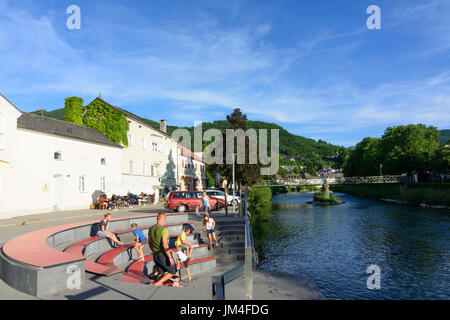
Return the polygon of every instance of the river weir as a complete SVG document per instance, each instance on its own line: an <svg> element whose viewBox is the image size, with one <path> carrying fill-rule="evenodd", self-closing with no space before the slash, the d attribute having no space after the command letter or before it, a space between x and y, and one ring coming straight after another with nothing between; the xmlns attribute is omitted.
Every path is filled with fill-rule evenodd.
<svg viewBox="0 0 450 320"><path fill-rule="evenodd" d="M314 282L320 292L328 299L450 299L450 218L450 214L444 211L410 207L342 194L337 194L344 203L338 206L317 206L306 202L313 200L313 193L292 193L274 196L272 203L272 210L264 216L259 239L261 259L260 268L272 272L279 272ZM374 289L369 284L373 265L380 269L380 289Z"/></svg>

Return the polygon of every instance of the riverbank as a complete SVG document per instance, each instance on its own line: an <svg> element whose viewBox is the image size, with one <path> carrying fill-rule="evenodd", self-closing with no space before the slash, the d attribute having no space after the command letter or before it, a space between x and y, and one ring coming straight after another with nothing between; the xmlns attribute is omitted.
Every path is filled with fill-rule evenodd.
<svg viewBox="0 0 450 320"><path fill-rule="evenodd" d="M408 184L404 185L390 184L354 185L340 185L332 186L332 191L357 196L381 200L393 203L436 209L441 209L450 210L450 184L431 184L419 183L417 184Z"/></svg>

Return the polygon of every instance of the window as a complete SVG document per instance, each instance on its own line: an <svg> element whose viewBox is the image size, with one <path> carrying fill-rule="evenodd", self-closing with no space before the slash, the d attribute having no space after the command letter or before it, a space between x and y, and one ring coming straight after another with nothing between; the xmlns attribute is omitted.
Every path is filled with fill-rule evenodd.
<svg viewBox="0 0 450 320"><path fill-rule="evenodd" d="M186 198L186 193L184 192L176 192L178 193L174 193L173 198Z"/></svg>
<svg viewBox="0 0 450 320"><path fill-rule="evenodd" d="M131 134L128 134L128 140L129 146L134 146L134 142L133 137Z"/></svg>
<svg viewBox="0 0 450 320"><path fill-rule="evenodd" d="M101 160L101 165L106 165L106 160L107 159L103 158Z"/></svg>
<svg viewBox="0 0 450 320"><path fill-rule="evenodd" d="M102 192L106 192L106 177L101 177L100 180L100 189Z"/></svg>
<svg viewBox="0 0 450 320"><path fill-rule="evenodd" d="M55 152L54 155L54 160L58 160L61 161L63 160L62 155L62 153L60 152Z"/></svg>
<svg viewBox="0 0 450 320"><path fill-rule="evenodd" d="M146 150L146 142L145 138L141 138L141 146L142 150Z"/></svg>
<svg viewBox="0 0 450 320"><path fill-rule="evenodd" d="M129 174L132 175L134 171L134 161L129 161Z"/></svg>
<svg viewBox="0 0 450 320"><path fill-rule="evenodd" d="M5 131L4 126L5 128L4 122L4 118L3 114L0 113L0 149L2 149L6 147Z"/></svg>
<svg viewBox="0 0 450 320"><path fill-rule="evenodd" d="M147 163L143 162L142 171L142 173L145 177L146 173L146 164Z"/></svg>
<svg viewBox="0 0 450 320"><path fill-rule="evenodd" d="M80 193L85 193L86 191L86 176L83 175L79 177L79 188L78 188Z"/></svg>
<svg viewBox="0 0 450 320"><path fill-rule="evenodd" d="M153 142L152 145L152 151L158 151L158 144L155 142Z"/></svg>

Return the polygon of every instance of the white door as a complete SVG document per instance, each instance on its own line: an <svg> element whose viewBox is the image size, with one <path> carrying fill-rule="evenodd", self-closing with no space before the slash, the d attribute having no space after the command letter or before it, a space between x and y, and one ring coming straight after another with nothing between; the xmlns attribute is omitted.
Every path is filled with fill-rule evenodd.
<svg viewBox="0 0 450 320"><path fill-rule="evenodd" d="M53 204L52 206L55 211L59 210L63 210L64 206L63 200L64 198L64 183L63 176L61 175L55 175L53 178Z"/></svg>

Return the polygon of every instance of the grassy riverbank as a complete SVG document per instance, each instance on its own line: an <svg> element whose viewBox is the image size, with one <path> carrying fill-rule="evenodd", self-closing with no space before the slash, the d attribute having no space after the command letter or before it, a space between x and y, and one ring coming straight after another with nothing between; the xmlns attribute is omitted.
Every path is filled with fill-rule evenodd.
<svg viewBox="0 0 450 320"><path fill-rule="evenodd" d="M258 252L260 252L261 245L265 235L267 231L266 229L266 225L264 222L266 215L270 214L272 206L272 190L268 187L263 188L251 188L249 193L248 204L248 208L251 215L251 223L253 235L254 237L255 247Z"/></svg>
<svg viewBox="0 0 450 320"><path fill-rule="evenodd" d="M424 203L428 205L450 206L450 184L431 184L419 183L417 184L409 184L405 187L395 184L383 184L361 185L340 185L332 186L332 190L336 192L346 193L346 194L371 198L378 199L391 199L405 201L410 204L417 205Z"/></svg>

